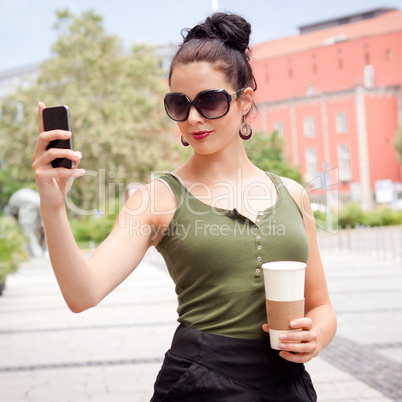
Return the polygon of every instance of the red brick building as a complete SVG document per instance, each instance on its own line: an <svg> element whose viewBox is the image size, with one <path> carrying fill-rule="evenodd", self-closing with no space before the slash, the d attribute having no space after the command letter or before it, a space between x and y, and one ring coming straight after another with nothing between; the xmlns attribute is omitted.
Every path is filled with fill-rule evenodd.
<svg viewBox="0 0 402 402"><path fill-rule="evenodd" d="M332 183L338 182L340 200L358 200L366 209L372 207L375 200L375 188L377 181L390 180L394 183L401 183L401 169L392 143L398 126L402 124L402 11L383 8L301 27L299 35L259 44L253 47L253 66L258 85L256 96L259 114L253 122L255 131L271 132L276 129L283 135L286 142L286 153L295 166L299 166L307 182L312 182L324 172L332 170ZM316 182L312 187L324 187ZM316 190L316 195L319 199L320 190Z"/></svg>

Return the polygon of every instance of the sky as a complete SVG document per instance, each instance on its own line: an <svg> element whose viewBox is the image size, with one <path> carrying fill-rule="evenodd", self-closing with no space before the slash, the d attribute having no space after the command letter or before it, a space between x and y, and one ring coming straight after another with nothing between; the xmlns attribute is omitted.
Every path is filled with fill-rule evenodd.
<svg viewBox="0 0 402 402"><path fill-rule="evenodd" d="M50 48L57 38L56 33L53 27L56 21L56 10L68 9L76 15L85 10L92 10L104 17L104 24L107 33L117 35L123 40L123 44L128 47L135 43L163 44L168 42L179 43L181 39L180 31L184 28L190 27L204 20L212 11L213 3L218 4L218 11L226 11L238 13L247 19L252 25L251 44L258 43L298 34L298 27L309 23L385 6L402 9L402 0L230 0L62 0L0 0L0 72L43 61L50 56Z"/></svg>

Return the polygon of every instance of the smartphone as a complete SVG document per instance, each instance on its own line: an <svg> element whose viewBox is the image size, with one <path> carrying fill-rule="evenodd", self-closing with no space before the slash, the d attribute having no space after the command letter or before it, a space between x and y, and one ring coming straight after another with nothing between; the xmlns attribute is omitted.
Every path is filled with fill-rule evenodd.
<svg viewBox="0 0 402 402"><path fill-rule="evenodd" d="M43 117L44 131L49 131L58 129L62 130L71 131L70 117L69 112L69 107L65 105L62 106L48 107L43 110ZM72 138L71 136L68 140L55 140L50 142L47 149L52 148L60 148L73 149ZM66 158L57 158L51 162L53 168L63 167L70 169L74 166L74 162Z"/></svg>

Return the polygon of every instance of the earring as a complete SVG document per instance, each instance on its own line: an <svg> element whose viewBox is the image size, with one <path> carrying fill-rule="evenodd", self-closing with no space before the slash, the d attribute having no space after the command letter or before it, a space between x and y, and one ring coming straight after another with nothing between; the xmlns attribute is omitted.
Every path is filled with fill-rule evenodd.
<svg viewBox="0 0 402 402"><path fill-rule="evenodd" d="M190 145L189 144L184 138L182 134L181 136L181 141L182 145L186 147Z"/></svg>
<svg viewBox="0 0 402 402"><path fill-rule="evenodd" d="M252 134L252 129L250 125L246 122L244 121L241 125L239 131L239 135L242 140L248 140L251 138Z"/></svg>

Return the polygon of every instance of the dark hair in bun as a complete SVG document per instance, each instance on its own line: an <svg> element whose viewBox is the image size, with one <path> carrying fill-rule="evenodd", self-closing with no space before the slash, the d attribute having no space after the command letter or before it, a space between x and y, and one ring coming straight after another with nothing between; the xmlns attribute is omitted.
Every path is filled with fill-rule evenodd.
<svg viewBox="0 0 402 402"><path fill-rule="evenodd" d="M222 41L227 46L237 50L244 54L249 51L249 40L251 32L251 25L241 17L236 15L230 15L223 13L216 13L206 19L205 23L197 25L191 29L187 29L187 35L184 40L185 43L193 39L202 39L211 40L216 39Z"/></svg>
<svg viewBox="0 0 402 402"><path fill-rule="evenodd" d="M251 32L251 26L244 18L234 14L216 13L206 19L204 23L200 23L192 28L183 31L183 43L174 57L171 63L169 75L169 85L174 68L178 64L186 64L194 62L208 62L214 64L218 70L222 71L236 90L247 87L257 88L256 82L249 62L250 56L249 40Z"/></svg>

